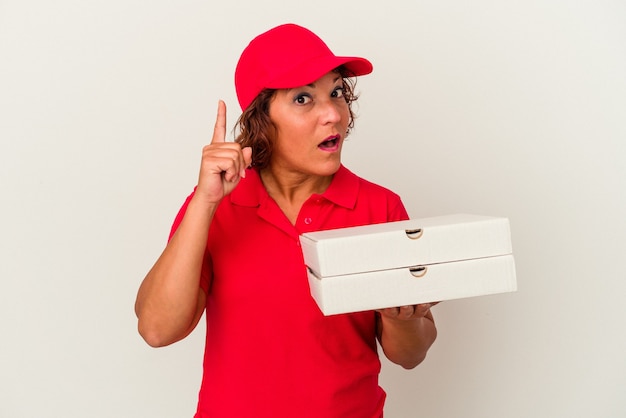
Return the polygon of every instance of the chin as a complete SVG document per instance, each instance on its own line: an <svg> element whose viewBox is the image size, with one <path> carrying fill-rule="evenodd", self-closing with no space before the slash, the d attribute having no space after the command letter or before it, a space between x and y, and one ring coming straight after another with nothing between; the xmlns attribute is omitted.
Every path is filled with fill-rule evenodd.
<svg viewBox="0 0 626 418"><path fill-rule="evenodd" d="M320 176L331 176L335 174L339 169L341 165L341 161L342 160L338 159L335 161L329 161L319 166L318 170L316 170Z"/></svg>

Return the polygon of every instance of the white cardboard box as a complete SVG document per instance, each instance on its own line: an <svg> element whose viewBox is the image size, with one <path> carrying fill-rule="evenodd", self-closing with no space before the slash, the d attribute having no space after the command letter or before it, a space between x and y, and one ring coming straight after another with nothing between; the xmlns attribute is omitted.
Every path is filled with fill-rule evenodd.
<svg viewBox="0 0 626 418"><path fill-rule="evenodd" d="M323 313L328 315L439 301L516 291L516 281L514 260L512 255L508 255L421 266L416 266L421 277L415 277L411 267L320 278L309 270L308 276L311 293Z"/></svg>
<svg viewBox="0 0 626 418"><path fill-rule="evenodd" d="M326 315L445 300L515 291L516 279L508 219L504 218L460 214L307 233L300 237L304 258L309 271L308 275L311 293L322 311Z"/></svg>

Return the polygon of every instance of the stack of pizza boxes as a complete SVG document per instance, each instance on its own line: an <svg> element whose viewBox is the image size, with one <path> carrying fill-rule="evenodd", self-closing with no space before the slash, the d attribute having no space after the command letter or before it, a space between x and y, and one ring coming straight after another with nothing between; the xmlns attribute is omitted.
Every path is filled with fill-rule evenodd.
<svg viewBox="0 0 626 418"><path fill-rule="evenodd" d="M507 218L460 214L450 215L306 233L299 237L308 274L311 294L324 314L329 315L440 301L515 291L517 286L509 222Z"/></svg>

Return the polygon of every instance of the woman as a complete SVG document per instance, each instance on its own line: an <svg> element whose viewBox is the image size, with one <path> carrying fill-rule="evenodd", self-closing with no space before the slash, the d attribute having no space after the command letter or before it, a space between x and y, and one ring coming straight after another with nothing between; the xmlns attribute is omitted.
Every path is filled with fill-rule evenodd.
<svg viewBox="0 0 626 418"><path fill-rule="evenodd" d="M243 113L238 122L240 133L235 143L226 142L226 105L220 101L212 141L203 151L198 184L176 218L168 244L140 287L136 303L140 334L152 346L165 346L187 337L206 311L207 330L203 378L196 417L316 417L381 417L386 393L377 385L380 366L376 343L377 338L389 360L409 369L420 363L437 335L429 304L324 317L310 296L298 235L311 231L401 220L409 217L397 194L359 178L342 166L340 158L343 142L353 122L351 103L356 99L350 77L371 73L372 65L364 58L335 56L318 36L297 25L287 24L272 29L256 37L242 53L235 74L236 91Z"/></svg>

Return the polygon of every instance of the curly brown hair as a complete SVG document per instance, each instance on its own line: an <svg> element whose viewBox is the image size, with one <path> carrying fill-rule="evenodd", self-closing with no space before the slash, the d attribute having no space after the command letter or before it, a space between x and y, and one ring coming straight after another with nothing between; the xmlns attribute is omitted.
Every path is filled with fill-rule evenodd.
<svg viewBox="0 0 626 418"><path fill-rule="evenodd" d="M268 167L272 155L273 139L275 132L275 128L269 117L269 105L277 89L263 89L241 115L237 121L235 127L238 131L235 141L243 147L252 147L252 166L258 170ZM352 103L358 99L358 94L355 93L356 83L356 78L345 67L341 66L333 70L342 76L343 96L348 105L350 120L348 126L347 135L354 126L355 115L352 109Z"/></svg>

